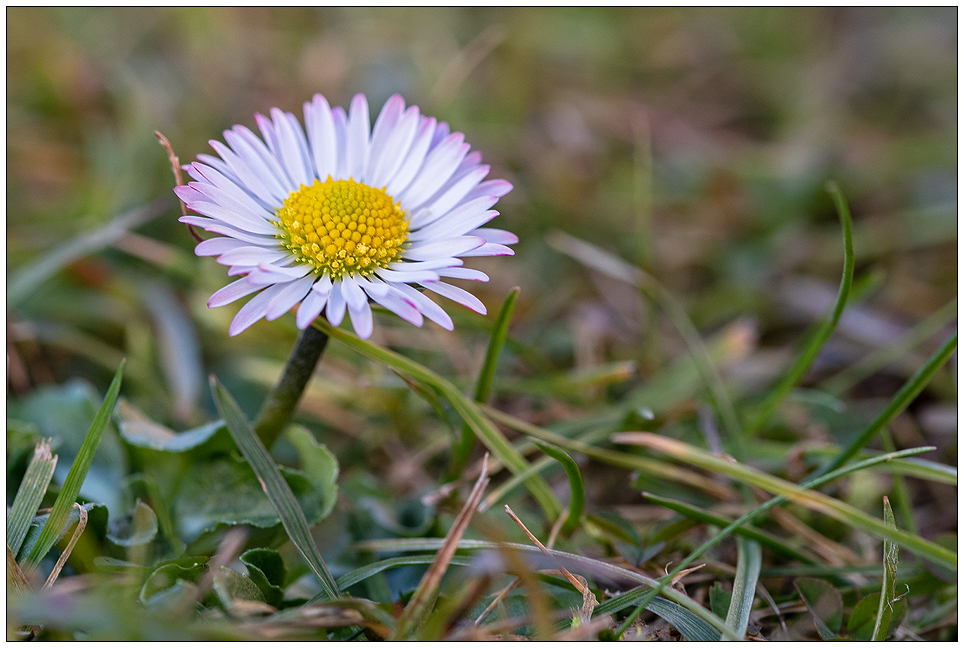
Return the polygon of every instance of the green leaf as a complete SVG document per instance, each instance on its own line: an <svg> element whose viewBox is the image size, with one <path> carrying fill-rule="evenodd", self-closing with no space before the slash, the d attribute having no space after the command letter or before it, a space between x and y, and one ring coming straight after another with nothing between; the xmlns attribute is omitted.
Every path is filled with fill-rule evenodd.
<svg viewBox="0 0 964 648"><path fill-rule="evenodd" d="M131 547L151 542L156 537L158 529L158 519L152 508L138 499L136 503L133 515L122 518L111 523L106 538L116 545L126 547Z"/></svg>
<svg viewBox="0 0 964 648"><path fill-rule="evenodd" d="M246 566L251 581L260 589L265 602L276 607L280 604L284 597L284 588L287 572L281 555L273 549L261 548L256 548L244 552L239 559Z"/></svg>
<svg viewBox="0 0 964 648"><path fill-rule="evenodd" d="M256 474L269 501L276 511L289 538L302 555L308 565L330 597L334 599L339 596L339 590L312 538L305 515L288 484L232 397L212 375L212 391L216 405L238 447Z"/></svg>
<svg viewBox="0 0 964 648"><path fill-rule="evenodd" d="M98 412L72 465L62 488L55 502L48 520L36 544L26 559L27 569L33 569L51 548L61 533L70 511L79 494L80 490L93 459L102 435L112 413L118 396L123 375L124 363L122 362L111 384L102 406Z"/></svg>
<svg viewBox="0 0 964 648"><path fill-rule="evenodd" d="M206 570L207 557L189 557L162 564L153 571L142 586L138 597L141 602L149 607L164 608L176 607L184 598L197 592L197 588L194 584Z"/></svg>
<svg viewBox="0 0 964 648"><path fill-rule="evenodd" d="M57 457L51 455L50 444L44 439L35 448L34 454L18 490L11 510L7 519L6 543L15 556L21 547L31 522L34 518L51 480L57 461Z"/></svg>
<svg viewBox="0 0 964 648"><path fill-rule="evenodd" d="M50 517L50 513L34 516L29 526L17 558L22 564L36 545ZM89 503L82 505L88 514L88 521L87 526L88 530L96 529L102 531L106 529L108 516L108 510L104 505L95 503ZM66 520L57 536L54 540L54 544L60 541L71 527L79 521L80 517L79 507L71 507Z"/></svg>
<svg viewBox="0 0 964 648"><path fill-rule="evenodd" d="M230 608L234 600L242 600L266 602L263 592L251 578L226 567L222 566L213 579L213 589L222 605L226 608Z"/></svg>
<svg viewBox="0 0 964 648"><path fill-rule="evenodd" d="M297 450L301 463L302 472L314 485L320 495L320 509L316 521L320 521L329 515L337 502L339 465L337 460L324 444L319 443L308 429L302 426L293 425L288 427L286 434Z"/></svg>
<svg viewBox="0 0 964 648"><path fill-rule="evenodd" d="M881 596L878 591L860 600L854 608L848 621L847 629L851 639L855 641L869 641L873 640L880 604ZM885 636L893 632L902 621L906 613L906 603L903 597L892 603L892 613Z"/></svg>
<svg viewBox="0 0 964 648"><path fill-rule="evenodd" d="M120 436L129 445L140 448L174 454L185 453L201 449L209 450L203 454L209 454L219 450L229 449L233 446L223 421L215 421L193 429L182 432L177 432L150 420L127 403L122 402L119 408L121 419L118 425Z"/></svg>
<svg viewBox="0 0 964 648"><path fill-rule="evenodd" d="M492 330L486 354L476 385L474 400L480 403L485 403L488 399L500 355L506 339L509 325L517 298L520 292L520 288L516 287L509 292L501 307ZM474 434L468 423L463 423L461 438L454 451L450 475L454 477L461 473L470 456L474 440Z"/></svg>
<svg viewBox="0 0 964 648"><path fill-rule="evenodd" d="M175 514L180 536L187 542L192 542L203 533L213 530L220 524L233 525L247 524L261 528L273 527L281 521L275 508L265 496L263 489L250 465L241 458L221 457L194 463L185 472L182 486L175 501ZM314 484L298 471L280 468L283 480L297 499L297 503L307 520L315 523L321 519L320 512L321 496Z"/></svg>
<svg viewBox="0 0 964 648"><path fill-rule="evenodd" d="M571 497L567 519L563 524L561 531L566 535L571 534L579 524L585 504L585 489L583 479L578 467L573 459L561 449L546 443L534 441L535 445L546 454L560 463L564 467L570 483Z"/></svg>
<svg viewBox="0 0 964 648"><path fill-rule="evenodd" d="M842 597L838 589L830 583L821 579L811 578L798 578L794 582L796 588L812 616L814 624L822 639L827 640L836 638L842 623L842 616L843 604Z"/></svg>
<svg viewBox="0 0 964 648"><path fill-rule="evenodd" d="M738 536L737 540L738 552L738 561L731 602L726 618L727 626L733 630L735 634L741 637L745 635L753 603L756 586L758 581L762 562L761 550L759 543Z"/></svg>
<svg viewBox="0 0 964 648"><path fill-rule="evenodd" d="M710 607L714 614L723 618L726 618L730 607L732 594L730 591L724 590L720 582L716 582L709 591Z"/></svg>
<svg viewBox="0 0 964 648"><path fill-rule="evenodd" d="M873 641L883 641L886 637L893 612L893 604L896 599L896 583L899 553L899 548L896 543L885 539L883 543L883 562L884 570L879 603L872 637ZM883 500L884 518L885 524L896 530L896 521L888 497L884 496Z"/></svg>

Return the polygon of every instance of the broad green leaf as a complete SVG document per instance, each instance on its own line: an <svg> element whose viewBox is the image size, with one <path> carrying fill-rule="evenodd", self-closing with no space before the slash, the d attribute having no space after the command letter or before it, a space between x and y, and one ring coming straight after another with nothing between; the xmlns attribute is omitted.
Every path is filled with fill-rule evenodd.
<svg viewBox="0 0 964 648"><path fill-rule="evenodd" d="M853 641L869 641L873 640L881 597L879 591L862 598L854 608L848 621L847 631ZM906 602L904 598L900 598L893 602L891 616L885 636L893 632L902 621L906 613Z"/></svg>
<svg viewBox="0 0 964 648"><path fill-rule="evenodd" d="M244 552L239 559L247 568L250 579L260 589L265 601L269 604L277 607L284 597L284 587L287 576L287 572L281 555L273 549L261 548L255 548Z"/></svg>
<svg viewBox="0 0 964 648"><path fill-rule="evenodd" d="M6 541L13 555L17 554L27 533L30 523L34 518L53 475L57 460L57 456L52 456L49 443L45 440L37 444L33 457L18 490L11 510L7 518Z"/></svg>
<svg viewBox="0 0 964 648"><path fill-rule="evenodd" d="M320 503L318 516L316 521L326 518L334 508L337 501L339 465L337 460L324 444L318 443L313 435L306 427L294 425L288 427L286 434L297 450L301 463L301 469L305 477L314 484L320 496Z"/></svg>
<svg viewBox="0 0 964 648"><path fill-rule="evenodd" d="M206 570L207 557L189 557L176 561L172 561L161 565L152 572L142 586L138 597L140 602L150 607L168 608L175 606L186 597L194 594L198 590L194 584Z"/></svg>
<svg viewBox="0 0 964 648"><path fill-rule="evenodd" d="M117 546L132 547L150 542L156 537L158 529L158 520L152 508L138 499L132 516L128 516L112 521L108 528L107 539Z"/></svg>
<svg viewBox="0 0 964 648"><path fill-rule="evenodd" d="M213 589L219 600L225 608L229 608L234 600L242 600L266 602L263 592L251 578L226 567L222 566L214 577L213 584Z"/></svg>
<svg viewBox="0 0 964 648"><path fill-rule="evenodd" d="M121 438L129 445L150 450L176 454L199 450L206 450L201 454L209 454L231 448L233 444L223 421L215 421L193 429L182 432L176 432L167 427L150 420L130 405L122 402L119 408L120 420L118 426Z"/></svg>
<svg viewBox="0 0 964 648"><path fill-rule="evenodd" d="M308 565L330 597L334 599L341 595L317 548L311 535L305 515L288 484L232 397L212 375L211 381L212 391L216 405L238 447L256 474L271 505L276 511L289 538L302 555Z"/></svg>
<svg viewBox="0 0 964 648"><path fill-rule="evenodd" d="M827 640L836 638L842 623L843 602L839 590L829 582L814 578L798 578L794 582L796 588L811 614L815 626L822 639Z"/></svg>
<svg viewBox="0 0 964 648"><path fill-rule="evenodd" d="M102 435L112 413L118 396L123 375L124 362L117 371L102 405L95 418L80 448L53 506L48 520L38 540L25 561L28 569L33 569L47 553L61 534L70 511L79 494L83 483L94 457Z"/></svg>
<svg viewBox="0 0 964 648"><path fill-rule="evenodd" d="M265 495L256 475L248 463L241 459L230 457L222 457L192 464L185 473L182 486L174 503L174 513L181 538L189 543L198 538L202 533L213 530L220 524L231 525L248 524L261 528L271 527L281 522L277 512ZM321 495L313 483L298 471L281 468L281 474L289 489L297 499L298 504L308 520L315 523L321 519Z"/></svg>
<svg viewBox="0 0 964 648"><path fill-rule="evenodd" d="M710 607L714 614L726 619L731 603L732 592L725 590L720 582L716 582L710 589L709 593Z"/></svg>

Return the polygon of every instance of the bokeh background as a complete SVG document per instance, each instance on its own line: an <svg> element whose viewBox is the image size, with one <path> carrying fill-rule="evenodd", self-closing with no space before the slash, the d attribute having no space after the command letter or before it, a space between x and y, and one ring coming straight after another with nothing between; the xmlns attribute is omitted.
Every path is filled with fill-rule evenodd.
<svg viewBox="0 0 964 648"><path fill-rule="evenodd" d="M499 202L497 226L519 233L515 257L473 261L493 279L474 289L489 307L489 318L448 307L458 326L451 335L429 324L420 331L387 316L377 319L375 341L393 346L469 387L481 364L493 314L513 285L522 291L496 391L504 406L539 422L563 420L659 378L686 349L672 324L634 289L572 258L576 238L643 268L669 289L706 338L729 340L721 364L736 398L750 398L786 370L796 346L833 305L843 262L840 225L825 183L837 181L854 211L856 270L854 301L804 383L815 387L900 342L908 348L873 369L837 381L838 393L860 415L876 412L955 326L957 283L957 8L613 9L446 9L26 8L7 8L7 184L8 392L15 404L43 386L81 378L102 393L123 356L129 358L124 395L156 420L181 429L213 418L204 376L215 371L251 415L277 375L297 332L290 316L228 339L227 326L240 304L208 311L204 301L228 279L212 259L196 259L172 193L173 175L153 130L164 132L183 163L211 150L206 142L237 123L255 128L253 115L276 106L297 113L314 92L346 107L354 93L365 92L375 111L393 92L452 125L515 190ZM393 375L334 344L300 414L337 453L345 472L362 471L403 494L422 492L435 482L422 468L433 432L413 417L404 386L378 390ZM893 429L897 446L934 444L940 461L957 465L955 367L944 371ZM925 536L956 528L954 488L932 485L916 494ZM801 439L818 438L828 430L806 412L786 423ZM592 486L605 493L606 474Z"/></svg>

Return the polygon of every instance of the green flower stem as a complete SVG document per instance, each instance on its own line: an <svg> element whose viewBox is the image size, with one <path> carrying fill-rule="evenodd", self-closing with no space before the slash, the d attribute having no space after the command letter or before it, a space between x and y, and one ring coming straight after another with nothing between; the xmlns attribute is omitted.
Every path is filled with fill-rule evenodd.
<svg viewBox="0 0 964 648"><path fill-rule="evenodd" d="M308 327L299 334L280 379L266 399L253 426L258 437L266 448L270 449L290 420L322 354L328 342L328 335L314 327Z"/></svg>

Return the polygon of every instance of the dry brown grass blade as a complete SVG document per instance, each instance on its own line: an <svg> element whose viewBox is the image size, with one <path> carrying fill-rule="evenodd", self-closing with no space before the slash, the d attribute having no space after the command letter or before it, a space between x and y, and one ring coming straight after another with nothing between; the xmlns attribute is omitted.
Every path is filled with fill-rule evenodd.
<svg viewBox="0 0 964 648"><path fill-rule="evenodd" d="M184 183L178 156L174 153L173 148L168 139L159 131L155 130L154 135L165 149L168 155L169 160L176 182L176 186L183 186ZM197 232L193 226L188 223L187 227L193 239L198 243L204 240ZM178 200L181 207L182 215L188 216L187 208L183 201Z"/></svg>
<svg viewBox="0 0 964 648"><path fill-rule="evenodd" d="M30 588L28 579L23 573L16 560L10 547L7 545L7 558L6 562L7 568L7 582L8 586L13 588L16 592L27 592Z"/></svg>
<svg viewBox="0 0 964 648"><path fill-rule="evenodd" d="M198 601L212 588L216 576L220 571L221 567L225 567L234 561L241 553L248 535L246 530L242 527L235 527L228 532L220 542L216 553L208 565L208 569L201 582L198 592Z"/></svg>
<svg viewBox="0 0 964 648"><path fill-rule="evenodd" d="M581 611L581 619L583 623L588 623L591 618L593 611L598 604L597 600L592 592L588 587L585 578L577 578L563 566L557 564L558 570L573 586L583 597L583 605ZM552 555L546 547L533 535L519 518L515 514L509 506L505 504L505 509L507 513L529 538L544 554L552 559Z"/></svg>
<svg viewBox="0 0 964 648"><path fill-rule="evenodd" d="M76 502L73 506L78 508L80 517L75 528L75 530L67 546L62 553L50 574L42 589L46 589L53 585L83 532L86 526L88 519L88 514L86 509Z"/></svg>
<svg viewBox="0 0 964 648"><path fill-rule="evenodd" d="M453 557L489 482L487 467L489 453L486 453L481 474L470 493L466 502L446 536L444 544L437 553L435 559L426 572L400 618L393 634L393 639L401 639L407 636L424 614L431 600L437 592L439 584Z"/></svg>

